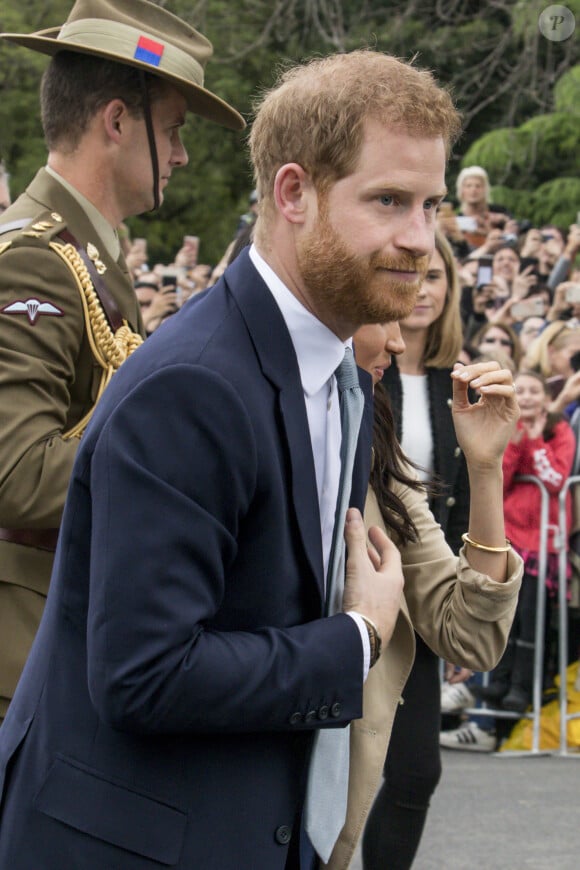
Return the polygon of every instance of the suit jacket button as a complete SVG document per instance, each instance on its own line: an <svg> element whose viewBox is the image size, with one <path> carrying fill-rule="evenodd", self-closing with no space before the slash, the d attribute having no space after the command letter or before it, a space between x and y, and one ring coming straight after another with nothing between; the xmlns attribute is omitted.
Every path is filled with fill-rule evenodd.
<svg viewBox="0 0 580 870"><path fill-rule="evenodd" d="M331 706L330 711L330 715L334 718L339 718L342 712L342 707L341 703L337 702L336 702Z"/></svg>
<svg viewBox="0 0 580 870"><path fill-rule="evenodd" d="M457 458L461 455L461 448L458 446L457 446L454 451L454 457Z"/></svg>
<svg viewBox="0 0 580 870"><path fill-rule="evenodd" d="M294 712L290 717L289 721L291 725L296 725L300 723L302 719L302 716L300 712Z"/></svg>
<svg viewBox="0 0 580 870"><path fill-rule="evenodd" d="M451 496L446 499L446 506L451 507L453 507L455 505L456 501L456 499L452 496Z"/></svg>
<svg viewBox="0 0 580 870"><path fill-rule="evenodd" d="M330 709L328 705L327 705L321 705L318 711L318 717L320 720L324 720L329 717Z"/></svg>
<svg viewBox="0 0 580 870"><path fill-rule="evenodd" d="M307 722L312 722L317 716L316 710L310 710L305 714L304 721Z"/></svg>
<svg viewBox="0 0 580 870"><path fill-rule="evenodd" d="M281 825L276 829L275 834L275 839L278 844L283 845L288 844L291 838L291 828L286 825Z"/></svg>

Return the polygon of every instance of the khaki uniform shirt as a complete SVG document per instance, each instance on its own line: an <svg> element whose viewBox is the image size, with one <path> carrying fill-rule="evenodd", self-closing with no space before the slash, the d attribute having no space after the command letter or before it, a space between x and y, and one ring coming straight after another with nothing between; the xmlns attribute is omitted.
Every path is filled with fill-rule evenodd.
<svg viewBox="0 0 580 870"><path fill-rule="evenodd" d="M42 168L27 189L0 219L0 528L10 530L46 530L58 528L79 439L62 437L89 413L97 397L102 371L92 352L87 333L82 298L73 274L61 257L50 248L51 243L63 244L58 234L67 228L84 248L92 243L106 269L102 278L131 329L143 334L139 308L126 266L111 259L98 233L77 200L53 177ZM53 552L0 539L0 719L5 713L35 634L44 606L53 560ZM25 227L14 226L26 220Z"/></svg>

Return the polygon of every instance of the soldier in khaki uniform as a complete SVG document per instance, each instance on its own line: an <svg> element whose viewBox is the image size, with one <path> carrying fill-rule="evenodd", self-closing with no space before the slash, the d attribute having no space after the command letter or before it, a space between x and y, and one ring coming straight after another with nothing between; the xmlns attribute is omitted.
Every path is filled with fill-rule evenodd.
<svg viewBox="0 0 580 870"><path fill-rule="evenodd" d="M142 340L143 329L139 309L115 229L124 218L158 207L171 172L188 160L178 133L188 110L235 130L245 125L237 112L203 87L203 71L212 47L203 36L165 10L143 0L78 0L63 27L30 35L2 34L5 39L52 56L41 86L42 119L49 152L47 166L40 170L25 192L0 216L0 379L2 419L0 430L0 721L4 717L42 615L68 482L80 438L96 402L114 371Z"/></svg>

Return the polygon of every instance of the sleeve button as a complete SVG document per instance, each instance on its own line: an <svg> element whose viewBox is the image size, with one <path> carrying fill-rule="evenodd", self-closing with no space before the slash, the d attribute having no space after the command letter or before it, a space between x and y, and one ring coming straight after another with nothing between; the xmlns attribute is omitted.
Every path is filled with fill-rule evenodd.
<svg viewBox="0 0 580 870"><path fill-rule="evenodd" d="M328 705L321 705L318 711L318 717L320 720L324 720L328 718L330 711L330 709Z"/></svg>
<svg viewBox="0 0 580 870"><path fill-rule="evenodd" d="M278 844L282 845L286 845L290 841L291 835L291 828L286 825L281 825L276 829L275 834L275 839Z"/></svg>
<svg viewBox="0 0 580 870"><path fill-rule="evenodd" d="M291 725L296 725L300 723L302 719L302 716L300 712L294 712L290 717L289 721Z"/></svg>
<svg viewBox="0 0 580 870"><path fill-rule="evenodd" d="M337 718L341 716L342 710L342 706L339 702L335 702L331 707L330 710L330 714L333 718Z"/></svg>

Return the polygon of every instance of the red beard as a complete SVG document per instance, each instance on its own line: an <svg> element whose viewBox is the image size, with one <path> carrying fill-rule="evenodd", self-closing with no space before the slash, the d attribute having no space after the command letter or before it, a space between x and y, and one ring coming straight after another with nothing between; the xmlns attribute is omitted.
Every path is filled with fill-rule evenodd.
<svg viewBox="0 0 580 870"><path fill-rule="evenodd" d="M316 316L327 325L343 324L353 331L360 326L369 323L382 323L403 319L411 313L415 305L417 294L428 267L429 256L414 257L411 253L401 253L394 259L377 252L362 258L352 253L331 225L322 206L317 227L298 245L297 258L301 276ZM416 281L397 280L390 270L418 272Z"/></svg>

